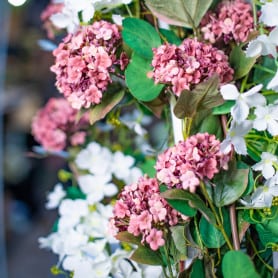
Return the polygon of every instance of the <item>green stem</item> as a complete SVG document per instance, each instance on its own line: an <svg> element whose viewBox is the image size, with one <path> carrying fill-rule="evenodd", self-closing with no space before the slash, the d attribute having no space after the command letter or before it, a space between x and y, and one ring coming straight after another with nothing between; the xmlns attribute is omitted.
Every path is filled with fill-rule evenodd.
<svg viewBox="0 0 278 278"><path fill-rule="evenodd" d="M257 27L257 10L255 1L253 0L252 3L253 16L254 24L254 28L256 31Z"/></svg>
<svg viewBox="0 0 278 278"><path fill-rule="evenodd" d="M257 64L256 64L252 67L257 68L268 73L270 73L274 75L276 72L270 69L269 69Z"/></svg>
<svg viewBox="0 0 278 278"><path fill-rule="evenodd" d="M168 251L165 243L164 247L164 251L166 256L167 266L168 270L169 269L170 278L175 278L175 275L174 277L173 273L170 260L169 258Z"/></svg>
<svg viewBox="0 0 278 278"><path fill-rule="evenodd" d="M234 247L235 250L240 250L240 244L238 232L237 223L236 213L235 208L235 204L233 203L229 208L230 217L230 221L232 233L232 235Z"/></svg>
<svg viewBox="0 0 278 278"><path fill-rule="evenodd" d="M264 264L266 268L270 270L272 272L274 272L274 269L268 264L263 260L259 254L259 253L254 242L249 234L247 234L248 239L255 253L254 255L257 256L260 261Z"/></svg>
<svg viewBox="0 0 278 278"><path fill-rule="evenodd" d="M140 18L140 0L136 0L135 3L135 16L136 18Z"/></svg>
<svg viewBox="0 0 278 278"><path fill-rule="evenodd" d="M126 4L125 3L125 7L130 17L133 17L133 15L128 5Z"/></svg>
<svg viewBox="0 0 278 278"><path fill-rule="evenodd" d="M185 118L184 118L182 122L183 138L185 140L189 137L192 124L193 119L191 117L187 117Z"/></svg>
<svg viewBox="0 0 278 278"><path fill-rule="evenodd" d="M226 232L216 210L206 190L204 183L201 180L200 185L201 189L203 194L207 201L212 211L215 216L217 224L216 228L218 228L221 232L230 250L234 250L234 249Z"/></svg>

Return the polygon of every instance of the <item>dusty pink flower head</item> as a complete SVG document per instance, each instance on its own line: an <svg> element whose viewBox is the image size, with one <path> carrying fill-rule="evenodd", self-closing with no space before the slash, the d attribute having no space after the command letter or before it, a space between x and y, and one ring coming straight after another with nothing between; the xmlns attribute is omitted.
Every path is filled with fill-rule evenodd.
<svg viewBox="0 0 278 278"><path fill-rule="evenodd" d="M204 38L212 43L222 40L226 43L229 43L230 41L234 41L238 43L244 42L247 40L248 36L254 29L254 23L251 4L246 1L242 0L236 0L234 1L225 1L220 3L217 7L215 12L208 12L201 22L201 31L203 32Z"/></svg>
<svg viewBox="0 0 278 278"><path fill-rule="evenodd" d="M154 178L149 178L146 176L139 178L138 182L130 185L126 185L120 194L114 208L114 216L110 222L110 228L115 234L119 232L126 231L136 236L142 236L142 243L148 243L152 250L156 250L165 244L165 240L163 238L163 229L170 226L176 225L181 218L180 214L169 206L165 200L160 195L158 181Z"/></svg>
<svg viewBox="0 0 278 278"><path fill-rule="evenodd" d="M97 21L91 25L82 27L74 34L69 34L53 53L56 59L55 64L50 68L56 75L56 85L61 92L71 104L73 108L80 109L83 107L88 108L92 105L100 103L102 98L103 93L107 88L108 84L112 82L110 75L114 70L113 64L123 65L122 59L117 59L116 54L116 50L121 42L121 37L117 25L104 21Z"/></svg>
<svg viewBox="0 0 278 278"><path fill-rule="evenodd" d="M50 19L50 17L54 14L61 12L64 6L64 4L62 3L52 3L52 2L48 4L48 5L43 11L40 16L41 19L43 23L43 27L46 31L47 33L47 37L50 39L54 39L55 35L55 32L58 28L55 26L53 24Z"/></svg>
<svg viewBox="0 0 278 278"><path fill-rule="evenodd" d="M32 124L32 133L35 138L46 150L53 151L58 151L62 150L69 144L74 146L76 145L83 144L85 140L86 132L81 130L85 130L89 125L88 115L86 114L77 122L76 122L78 110L73 109L70 105L65 99L55 98L51 98L43 108L39 110L33 119Z"/></svg>
<svg viewBox="0 0 278 278"><path fill-rule="evenodd" d="M157 48L153 48L154 56L152 62L153 70L149 76L153 78L156 83L164 83L172 86L172 90L178 97L184 89L189 90L193 88L193 86L207 79L217 72L219 76L222 85L231 81L233 77L233 69L229 66L228 59L224 52L210 45L199 42L195 39L188 38L184 40L180 46L165 44Z"/></svg>
<svg viewBox="0 0 278 278"><path fill-rule="evenodd" d="M216 137L207 133L199 133L190 137L186 141L181 141L173 147L169 148L163 153L158 156L158 159L155 167L157 171L157 176L158 180L170 187L180 188L194 192L200 183L200 180L204 180L205 178L212 179L216 173L218 173L221 168L227 169L227 164L229 160L229 156L220 152L220 141L216 139Z"/></svg>

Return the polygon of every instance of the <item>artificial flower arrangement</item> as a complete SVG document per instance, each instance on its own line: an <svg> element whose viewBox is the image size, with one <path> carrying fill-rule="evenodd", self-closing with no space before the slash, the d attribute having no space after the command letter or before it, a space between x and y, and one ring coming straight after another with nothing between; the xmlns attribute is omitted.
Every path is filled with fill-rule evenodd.
<svg viewBox="0 0 278 278"><path fill-rule="evenodd" d="M61 181L48 196L47 208L58 208L59 216L50 235L39 240L42 247L50 248L60 259L51 272L77 278L99 277L273 277L277 274L278 222L278 93L277 49L278 43L278 1L271 1L155 0L57 1L53 0L41 15L49 38L68 32L53 52L54 64L50 70L56 74L56 87L63 97L51 99L35 116L32 125L32 133L47 155L62 155L68 161L69 169L61 169L58 174Z"/></svg>

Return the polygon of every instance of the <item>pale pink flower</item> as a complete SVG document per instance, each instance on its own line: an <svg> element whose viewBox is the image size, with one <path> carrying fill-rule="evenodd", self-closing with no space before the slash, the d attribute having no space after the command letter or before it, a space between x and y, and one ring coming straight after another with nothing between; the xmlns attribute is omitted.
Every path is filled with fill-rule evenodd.
<svg viewBox="0 0 278 278"><path fill-rule="evenodd" d="M234 41L238 43L246 42L249 35L254 29L254 22L252 12L252 8L251 4L246 1L242 0L237 0L233 1L224 1L220 3L216 8L215 12L208 12L204 17L201 22L201 30L205 39L213 43L221 40L227 43Z"/></svg>
<svg viewBox="0 0 278 278"><path fill-rule="evenodd" d="M158 183L156 179L145 176L138 179L138 182L130 185L126 185L120 194L114 209L114 216L110 222L112 232L118 231L117 232L127 231L135 236L142 236L142 243L146 242L150 244L151 249L156 250L158 246L162 246L164 243L162 230L169 227L177 224L182 218L180 214L169 206L166 201L160 195Z"/></svg>
<svg viewBox="0 0 278 278"><path fill-rule="evenodd" d="M171 85L174 93L179 96L183 90L190 90L197 84L206 80L214 74L218 74L220 79L221 84L227 83L233 79L233 71L228 62L228 57L220 50L210 45L205 44L194 39L189 38L184 40L180 46L165 44L157 48L153 48L154 56L152 61L153 71L147 75L154 79L155 83L162 83Z"/></svg>
<svg viewBox="0 0 278 278"><path fill-rule="evenodd" d="M157 171L157 178L163 183L170 187L185 189L194 193L201 180L208 179L212 179L216 173L218 173L221 168L227 169L227 163L229 160L229 156L223 154L220 150L220 141L216 139L216 137L207 133L199 133L190 137L185 141L181 141L173 147L169 148L163 153L158 156L157 162L155 167Z"/></svg>
<svg viewBox="0 0 278 278"><path fill-rule="evenodd" d="M163 238L163 232L159 230L155 229L153 229L149 232L151 233L146 237L146 242L149 243L150 246L152 250L157 250L157 249L165 244L165 240Z"/></svg>
<svg viewBox="0 0 278 278"><path fill-rule="evenodd" d="M89 121L87 112L77 123L77 118L78 110L73 109L68 102L64 99L55 98L51 98L43 108L39 110L33 119L32 124L32 133L34 137L46 150L55 151L59 151L64 149L68 145L72 145L74 146L82 144L85 142L86 133L85 131L89 125Z"/></svg>
<svg viewBox="0 0 278 278"><path fill-rule="evenodd" d="M56 75L56 85L59 90L71 104L74 109L88 108L92 105L100 103L104 92L112 81L110 74L115 71L115 65L119 65L123 71L127 61L123 62L124 58L116 58L116 51L121 42L121 36L117 26L105 21L95 21L92 25L80 27L76 33L68 35L53 52L56 59L55 64L50 68Z"/></svg>

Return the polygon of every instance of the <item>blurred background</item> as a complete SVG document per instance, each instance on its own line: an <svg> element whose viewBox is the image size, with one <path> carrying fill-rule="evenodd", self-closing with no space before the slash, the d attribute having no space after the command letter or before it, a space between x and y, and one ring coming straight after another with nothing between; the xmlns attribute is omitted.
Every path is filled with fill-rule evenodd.
<svg viewBox="0 0 278 278"><path fill-rule="evenodd" d="M0 0L0 105L1 117L0 132L1 138L0 201L0 278L44 278L53 277L50 272L50 268L57 262L57 257L46 250L40 250L38 246L38 237L47 235L50 231L56 215L56 211L46 211L44 206L47 192L51 190L57 181L57 170L63 162L56 158L39 159L32 156L32 147L36 144L30 134L31 120L38 109L52 96L58 95L54 85L54 76L48 69L53 62L52 53L41 50L38 44L38 40L46 38L46 34L42 28L40 14L50 1L46 0L4 0Z"/></svg>

